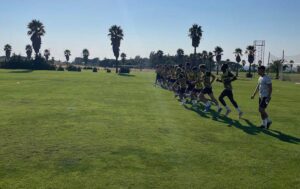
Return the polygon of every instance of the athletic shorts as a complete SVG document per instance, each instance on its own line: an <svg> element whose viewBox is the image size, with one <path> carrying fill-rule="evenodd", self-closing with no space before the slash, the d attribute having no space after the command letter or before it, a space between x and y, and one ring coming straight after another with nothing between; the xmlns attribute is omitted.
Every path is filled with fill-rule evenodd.
<svg viewBox="0 0 300 189"><path fill-rule="evenodd" d="M176 79L170 79L169 82L173 84L174 83L176 82Z"/></svg>
<svg viewBox="0 0 300 189"><path fill-rule="evenodd" d="M201 89L200 89L194 88L192 92L195 93L199 93L203 90Z"/></svg>
<svg viewBox="0 0 300 189"><path fill-rule="evenodd" d="M232 96L233 98L233 94L232 90L228 89L224 89L220 96L221 97L225 97L226 96L231 98Z"/></svg>
<svg viewBox="0 0 300 189"><path fill-rule="evenodd" d="M179 88L178 92L181 94L184 94L186 92L186 88Z"/></svg>
<svg viewBox="0 0 300 189"><path fill-rule="evenodd" d="M188 84L188 89L186 90L190 91L194 91L193 90L195 86L196 85L190 84Z"/></svg>
<svg viewBox="0 0 300 189"><path fill-rule="evenodd" d="M203 94L212 94L213 92L211 87L205 87L202 91Z"/></svg>
<svg viewBox="0 0 300 189"><path fill-rule="evenodd" d="M262 97L264 98L259 98L259 107L265 109L267 108L268 104L269 104L271 99L267 100L269 99L266 97Z"/></svg>

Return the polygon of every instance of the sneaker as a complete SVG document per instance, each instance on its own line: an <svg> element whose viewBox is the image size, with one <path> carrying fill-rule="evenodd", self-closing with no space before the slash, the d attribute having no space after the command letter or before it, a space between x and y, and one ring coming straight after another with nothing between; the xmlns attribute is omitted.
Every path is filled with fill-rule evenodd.
<svg viewBox="0 0 300 189"><path fill-rule="evenodd" d="M225 114L226 118L231 112L231 111L232 110L228 109Z"/></svg>
<svg viewBox="0 0 300 189"><path fill-rule="evenodd" d="M217 112L219 115L222 111L222 108L219 108Z"/></svg>
<svg viewBox="0 0 300 189"><path fill-rule="evenodd" d="M204 110L204 112L208 112L210 110L211 106L211 105L207 106L206 106Z"/></svg>
<svg viewBox="0 0 300 189"><path fill-rule="evenodd" d="M239 119L241 119L244 113L243 112L239 112Z"/></svg>
<svg viewBox="0 0 300 189"><path fill-rule="evenodd" d="M269 121L267 124L267 129L269 129L270 125L271 127L272 121Z"/></svg>

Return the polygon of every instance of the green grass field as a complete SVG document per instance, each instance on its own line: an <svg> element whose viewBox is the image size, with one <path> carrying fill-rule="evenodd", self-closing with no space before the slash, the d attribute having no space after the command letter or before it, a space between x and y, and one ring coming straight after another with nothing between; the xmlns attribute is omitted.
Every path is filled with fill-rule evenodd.
<svg viewBox="0 0 300 189"><path fill-rule="evenodd" d="M300 86L290 82L273 81L274 93L268 110L273 121L272 130L264 131L255 127L261 124L257 110L257 99L249 100L257 81L244 79L234 82L235 98L245 113L243 120L238 120L237 112L233 111L228 119L222 116L217 120L213 118L216 108L212 108L212 114L204 114L190 106L181 106L172 93L163 89L153 86L154 72L133 72L131 76L119 76L115 74L84 72L80 73L37 71L32 72L5 70L0 70L0 189L25 188L38 189L127 188L269 188L300 188L300 115L300 103L299 98ZM218 95L222 88L221 84L214 84L214 91Z"/></svg>

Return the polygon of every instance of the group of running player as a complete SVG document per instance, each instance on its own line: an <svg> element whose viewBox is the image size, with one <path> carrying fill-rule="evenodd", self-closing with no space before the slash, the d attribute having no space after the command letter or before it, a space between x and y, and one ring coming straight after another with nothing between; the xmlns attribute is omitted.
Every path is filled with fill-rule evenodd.
<svg viewBox="0 0 300 189"><path fill-rule="evenodd" d="M235 75L231 73L228 64L222 64L221 69L222 73L220 78L218 78L208 70L205 65L200 65L193 68L189 62L184 65L158 65L156 68L156 78L155 85L159 85L164 88L171 90L175 93L175 97L179 97L181 104L185 105L189 99L193 106L202 103L205 107L203 111L207 113L210 109L212 104L216 105L218 114L220 114L223 110L219 103L220 102L226 108L225 116L228 116L231 110L224 100L225 97L229 97L228 98L237 111L240 119L242 117L243 113L235 100L234 100L232 84L230 84L238 78ZM269 128L272 122L268 117L268 115L265 110L271 98L272 88L271 80L265 73L265 66L258 67L258 73L260 76L258 85L254 93L251 98L253 99L258 91L260 92L259 106L259 110L261 114L262 122L261 128ZM212 85L215 81L223 83L224 89L217 100L214 95Z"/></svg>

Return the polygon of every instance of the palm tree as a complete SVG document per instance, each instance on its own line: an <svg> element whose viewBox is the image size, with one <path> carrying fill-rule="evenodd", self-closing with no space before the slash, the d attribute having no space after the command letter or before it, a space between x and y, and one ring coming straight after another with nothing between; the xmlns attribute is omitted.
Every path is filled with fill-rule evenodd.
<svg viewBox="0 0 300 189"><path fill-rule="evenodd" d="M4 50L6 55L6 60L9 60L11 55L12 48L11 45L7 44L4 46Z"/></svg>
<svg viewBox="0 0 300 189"><path fill-rule="evenodd" d="M177 50L177 60L179 61L177 61L179 64L183 62L184 54L184 50L180 48Z"/></svg>
<svg viewBox="0 0 300 189"><path fill-rule="evenodd" d="M31 45L28 44L27 46L26 44L25 51L26 49L27 59L30 60L32 56L32 49Z"/></svg>
<svg viewBox="0 0 300 189"><path fill-rule="evenodd" d="M27 26L29 30L27 34L30 35L31 35L32 46L37 56L41 47L41 36L42 36L46 33L44 27L43 23L37 20L32 20Z"/></svg>
<svg viewBox="0 0 300 189"><path fill-rule="evenodd" d="M209 70L211 73L212 69L212 66L214 62L213 60L214 54L211 52L209 52L207 58L209 62L210 67L209 65Z"/></svg>
<svg viewBox="0 0 300 189"><path fill-rule="evenodd" d="M290 62L291 71L290 69L291 73L293 71L293 67L294 61L292 60L290 60L289 64Z"/></svg>
<svg viewBox="0 0 300 189"><path fill-rule="evenodd" d="M205 64L206 66L208 57L208 52L205 50L203 50L201 56L201 62Z"/></svg>
<svg viewBox="0 0 300 189"><path fill-rule="evenodd" d="M252 77L251 70L251 66L255 59L255 51L256 51L254 46L250 45L248 47L247 45L246 52L248 55L249 69L249 73L248 71L247 77Z"/></svg>
<svg viewBox="0 0 300 189"><path fill-rule="evenodd" d="M88 63L88 58L90 54L88 49L84 49L82 52L83 56L83 58L85 65Z"/></svg>
<svg viewBox="0 0 300 189"><path fill-rule="evenodd" d="M189 36L192 40L192 45L194 48L194 55L196 55L196 48L199 46L201 38L202 38L202 34L203 32L201 26L200 26L196 24L194 24L189 30Z"/></svg>
<svg viewBox="0 0 300 189"><path fill-rule="evenodd" d="M50 50L46 49L44 50L44 54L46 61L48 61L49 57L51 54L50 55Z"/></svg>
<svg viewBox="0 0 300 189"><path fill-rule="evenodd" d="M71 51L67 49L64 51L65 58L66 56L66 61L69 62L69 59L71 55Z"/></svg>
<svg viewBox="0 0 300 189"><path fill-rule="evenodd" d="M121 56L122 64L125 65L126 58L126 54L125 53L121 53Z"/></svg>
<svg viewBox="0 0 300 189"><path fill-rule="evenodd" d="M118 61L120 48L121 40L123 40L123 35L124 37L123 31L120 26L114 25L109 29L109 33L108 36L110 36L111 42L112 47L114 55L116 59L116 73L118 73Z"/></svg>
<svg viewBox="0 0 300 189"><path fill-rule="evenodd" d="M241 63L241 57L243 54L242 53L242 49L240 48L236 48L234 53L236 58L237 65L236 66L236 76L238 76L240 61Z"/></svg>
<svg viewBox="0 0 300 189"><path fill-rule="evenodd" d="M219 46L217 46L216 48L215 46L215 51L214 52L216 57L217 67L217 76L219 72L219 64L221 60L223 54L221 53L223 53L223 49Z"/></svg>
<svg viewBox="0 0 300 189"><path fill-rule="evenodd" d="M162 50L158 50L156 54L157 58L159 64L163 64L163 60L164 52Z"/></svg>

